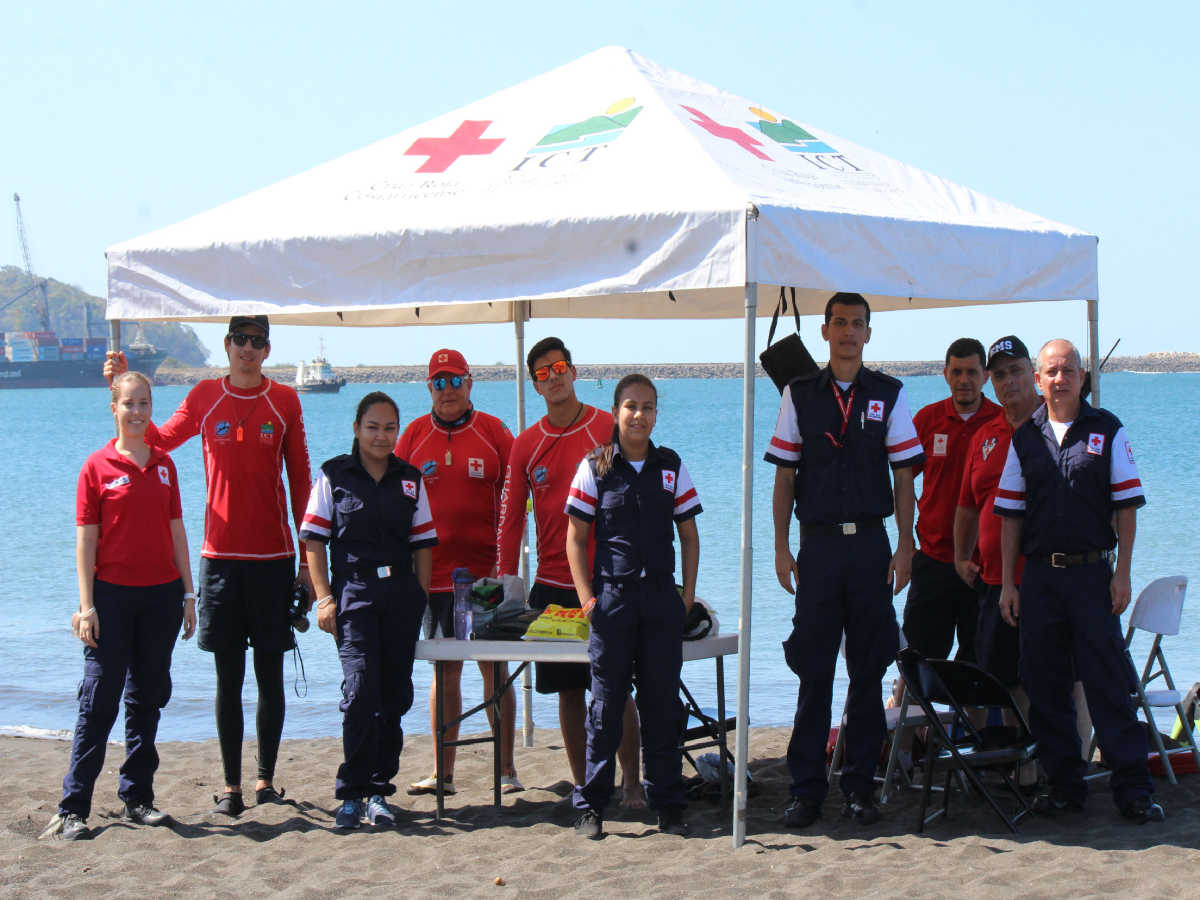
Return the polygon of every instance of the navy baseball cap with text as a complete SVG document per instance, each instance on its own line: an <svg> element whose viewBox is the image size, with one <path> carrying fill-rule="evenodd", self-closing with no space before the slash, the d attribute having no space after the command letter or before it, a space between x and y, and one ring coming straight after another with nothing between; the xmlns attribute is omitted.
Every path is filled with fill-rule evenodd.
<svg viewBox="0 0 1200 900"><path fill-rule="evenodd" d="M986 368L990 370L998 359L1030 359L1030 355L1024 343L1014 335L1008 335L997 340L989 347Z"/></svg>

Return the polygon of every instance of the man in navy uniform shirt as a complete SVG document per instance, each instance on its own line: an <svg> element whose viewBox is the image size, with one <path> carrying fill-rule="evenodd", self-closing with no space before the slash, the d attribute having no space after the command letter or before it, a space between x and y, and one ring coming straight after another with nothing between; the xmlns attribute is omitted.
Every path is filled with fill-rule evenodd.
<svg viewBox="0 0 1200 900"><path fill-rule="evenodd" d="M1085 769L1070 690L1076 674L1082 682L1101 751L1110 770L1113 797L1122 816L1139 823L1164 820L1164 811L1152 798L1153 788L1147 766L1147 739L1130 702L1136 678L1126 654L1119 619L1131 599L1131 559L1136 527L1136 510L1146 502L1129 441L1119 420L1106 410L1093 408L1081 398L1082 366L1078 350L1067 340L1052 340L1039 353L1035 379L1046 403L1015 431L996 495L995 512L1002 517L1003 585L999 608L1009 623L1020 628L1020 673L1031 703L1031 728L1039 743L1039 759L1049 781L1049 790L1035 800L1035 809L1046 814L1082 809L1086 794ZM1019 589L1016 583L1017 559L1023 552L1026 562Z"/></svg>
<svg viewBox="0 0 1200 900"><path fill-rule="evenodd" d="M924 458L900 381L862 366L863 349L871 334L869 305L860 294L838 293L827 303L822 335L829 345L830 362L822 371L795 379L784 390L776 428L764 459L777 466L772 503L777 579L795 597L793 629L784 646L785 660L800 679L796 716L787 754L793 800L785 812L786 825L803 828L817 820L828 789L824 763L836 659L844 632L850 686L847 699L846 750L841 779L848 814L861 824L875 823L879 814L874 798L874 774L886 728L881 692L881 678L898 650L898 630L891 598L908 584L913 556L914 469ZM883 523L895 511L900 540L894 556ZM788 534L793 509L800 526L800 548L793 558Z"/></svg>

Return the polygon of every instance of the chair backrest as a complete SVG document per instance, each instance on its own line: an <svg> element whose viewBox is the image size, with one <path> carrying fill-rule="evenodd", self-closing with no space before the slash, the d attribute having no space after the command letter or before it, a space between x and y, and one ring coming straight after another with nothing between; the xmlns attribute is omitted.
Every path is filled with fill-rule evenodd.
<svg viewBox="0 0 1200 900"><path fill-rule="evenodd" d="M1186 576L1169 576L1154 580L1141 591L1135 603L1129 622L1130 628L1138 628L1155 634L1174 635L1179 634L1182 610L1187 583Z"/></svg>
<svg viewBox="0 0 1200 900"><path fill-rule="evenodd" d="M967 707L998 707L1011 713L1019 724L1019 730L1022 735L1028 735L1029 729L1026 719L1017 706L1010 691L991 674L970 663L947 660L926 659L909 647L898 653L897 664L911 694L929 716L938 717L931 705L935 703L950 706L960 726L972 734L976 734L965 713Z"/></svg>

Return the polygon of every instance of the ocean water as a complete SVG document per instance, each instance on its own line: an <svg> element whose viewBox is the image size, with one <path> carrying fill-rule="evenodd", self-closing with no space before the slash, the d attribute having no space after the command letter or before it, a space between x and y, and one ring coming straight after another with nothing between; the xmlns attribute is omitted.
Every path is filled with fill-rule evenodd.
<svg viewBox="0 0 1200 900"><path fill-rule="evenodd" d="M113 435L106 389L0 390L0 457L7 475L0 479L0 507L10 519L0 562L0 732L64 737L75 726L77 686L82 672L82 647L70 632L69 619L77 604L74 555L74 494L78 471L85 457ZM1200 591L1200 536L1193 525L1200 502L1200 454L1194 424L1200 420L1200 374L1105 374L1104 403L1122 419L1131 435L1149 502L1140 512L1133 569L1134 592L1161 575L1185 574ZM706 511L697 519L702 545L698 593L713 605L726 632L738 628L741 407L741 380L660 380L660 410L654 440L677 449L691 472ZM754 526L754 591L751 650L751 724L760 726L787 725L792 721L797 681L784 663L780 644L790 629L792 602L774 580L770 507L773 467L760 461L775 422L779 395L768 380L760 380L756 388ZM339 735L339 690L341 675L332 639L314 624L299 640L306 678L296 679L292 654L285 661L288 695L285 738ZM355 405L368 390L385 389L399 403L403 423L428 411L428 393L422 383L348 386L338 395L307 395L303 400L312 464L349 450ZM162 740L204 740L215 736L212 708L215 681L210 655L180 640L173 662L174 694L161 722ZM204 487L199 440L193 440L173 453L180 474L185 518L195 568L202 534ZM1167 656L1178 684L1200 680L1200 598L1185 606L1181 635L1166 640ZM512 381L476 383L473 398L477 408L499 416L515 429L515 387ZM416 700L403 725L412 733L428 732L427 694L433 667L418 661L414 671ZM712 661L686 665L685 676L701 703L716 705ZM905 379L912 409L946 396L941 377ZM187 392L185 387L155 388L155 421L163 421ZM610 407L613 384L579 381L577 391L585 402ZM556 700L533 694L533 717L537 726L557 728ZM463 689L468 700L481 692L477 669L466 667ZM737 666L731 658L726 668L727 700L733 710ZM253 676L246 688L248 733L253 733ZM847 686L840 662L834 705L840 705ZM1141 666L1150 642L1139 637L1132 653ZM531 421L543 412L540 399L529 390ZM905 600L903 593L894 600L899 617Z"/></svg>

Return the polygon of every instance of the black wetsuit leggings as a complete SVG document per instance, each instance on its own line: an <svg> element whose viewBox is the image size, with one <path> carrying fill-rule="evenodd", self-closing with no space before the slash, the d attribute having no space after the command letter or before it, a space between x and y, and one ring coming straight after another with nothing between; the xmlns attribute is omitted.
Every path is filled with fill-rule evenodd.
<svg viewBox="0 0 1200 900"><path fill-rule="evenodd" d="M241 785L241 762L244 727L242 703L242 689L245 675L246 653L244 649L214 652L217 681L215 704L216 722L226 786ZM283 675L283 652L265 652L255 649L252 654L258 689L256 721L258 745L258 779L272 783L281 739L285 710Z"/></svg>

